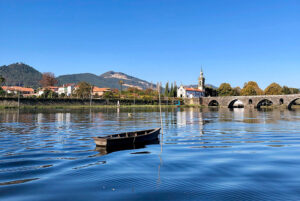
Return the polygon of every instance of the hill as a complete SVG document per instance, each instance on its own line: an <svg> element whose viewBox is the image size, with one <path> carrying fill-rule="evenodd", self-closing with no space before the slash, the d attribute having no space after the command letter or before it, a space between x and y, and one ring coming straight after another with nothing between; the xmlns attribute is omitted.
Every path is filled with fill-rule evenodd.
<svg viewBox="0 0 300 201"><path fill-rule="evenodd" d="M110 88L119 88L119 82L121 79L124 83L123 85L125 88L130 87L136 87L144 89L151 88L156 88L156 85L132 76L119 72L110 71L100 75L100 78L106 83L110 85Z"/></svg>
<svg viewBox="0 0 300 201"><path fill-rule="evenodd" d="M144 89L151 87L151 85L152 84L148 82L120 72L109 71L99 76L89 73L76 74L64 75L57 77L58 80L60 85L70 83L77 83L81 81L89 82L93 85L100 87L116 88L120 88L119 80L120 81L121 80L124 82L123 87L125 88L132 87L136 87ZM157 85L152 85L154 89Z"/></svg>
<svg viewBox="0 0 300 201"><path fill-rule="evenodd" d="M42 78L42 74L38 71L32 67L23 63L16 63L5 66L7 65L1 66L0 67L0 75L5 78L5 85L11 86L15 85L20 86L24 86L33 87L35 88L39 86L39 82Z"/></svg>
<svg viewBox="0 0 300 201"><path fill-rule="evenodd" d="M58 83L58 85L61 85L71 83L86 82L90 83L91 84L100 87L104 87L101 85L106 84L102 82L102 80L97 75L89 73L79 73L81 74L76 74L62 75L57 77Z"/></svg>
<svg viewBox="0 0 300 201"><path fill-rule="evenodd" d="M90 83L93 85L100 87L116 88L120 88L119 80L124 81L123 88L132 87L136 87L144 89L151 87L151 86L151 83L120 72L109 71L99 76L91 73L84 73L76 74L62 75L57 77L58 85L61 85L69 83L77 83L83 81ZM42 78L42 73L38 71L32 67L26 64L22 63L15 63L13 64L0 66L0 75L5 78L5 85L12 86L14 85L19 86L24 86L36 88L40 87L39 83ZM155 89L156 85L153 85L152 87Z"/></svg>

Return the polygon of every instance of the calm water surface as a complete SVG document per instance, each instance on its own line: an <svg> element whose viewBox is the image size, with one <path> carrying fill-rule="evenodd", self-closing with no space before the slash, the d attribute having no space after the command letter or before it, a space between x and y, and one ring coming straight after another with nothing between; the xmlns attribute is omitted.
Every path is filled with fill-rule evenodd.
<svg viewBox="0 0 300 201"><path fill-rule="evenodd" d="M300 200L300 110L272 110L264 111L240 109L231 110L227 109L212 110L206 109L166 109L163 113L164 136L160 139L161 144L148 145L143 148L119 151L108 153L96 148L91 137L132 130L160 127L159 112L155 109L104 109L100 110L0 110L0 200L26 201L43 200L174 200ZM133 113L132 117L128 117L128 112Z"/></svg>

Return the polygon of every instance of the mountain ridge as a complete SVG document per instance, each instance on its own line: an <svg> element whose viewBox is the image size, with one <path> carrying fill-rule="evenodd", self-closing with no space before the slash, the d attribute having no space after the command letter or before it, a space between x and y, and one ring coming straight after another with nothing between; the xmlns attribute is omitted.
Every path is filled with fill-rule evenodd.
<svg viewBox="0 0 300 201"><path fill-rule="evenodd" d="M130 75L126 74L122 72L116 72L111 70L100 75L98 75L91 73L82 73L61 75L56 77L58 81L57 85L61 85L69 83L76 83L84 81L99 87L116 88L120 89L120 85L119 81L122 80L123 82L123 88L136 87L142 89L150 88L151 87L156 88L156 85L149 82ZM19 86L23 86L36 88L40 87L40 83L39 83L42 78L42 73L37 70L33 67L23 63L19 62L14 64L0 66L0 75L4 77L6 81L5 80L5 85L12 86L14 85Z"/></svg>

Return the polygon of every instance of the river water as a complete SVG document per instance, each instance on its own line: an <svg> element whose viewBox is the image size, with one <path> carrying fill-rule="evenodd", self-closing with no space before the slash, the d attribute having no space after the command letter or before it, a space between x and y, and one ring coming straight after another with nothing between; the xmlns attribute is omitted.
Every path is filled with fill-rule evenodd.
<svg viewBox="0 0 300 201"><path fill-rule="evenodd" d="M0 110L0 200L14 201L73 200L194 200L300 200L300 110L290 110L222 109L164 109L162 114L163 120L163 135L160 140L160 144L152 144L145 147L108 153L102 150L97 149L91 137L98 136L125 131L129 131L160 127L160 116L157 109L132 109L54 110Z"/></svg>

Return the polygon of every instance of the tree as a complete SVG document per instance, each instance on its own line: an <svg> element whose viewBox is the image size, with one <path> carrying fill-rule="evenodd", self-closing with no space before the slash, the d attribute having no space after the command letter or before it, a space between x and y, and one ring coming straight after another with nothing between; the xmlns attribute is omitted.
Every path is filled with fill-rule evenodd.
<svg viewBox="0 0 300 201"><path fill-rule="evenodd" d="M46 72L42 74L42 79L40 80L40 84L44 87L53 86L58 83L57 82L57 81L54 74L50 72Z"/></svg>
<svg viewBox="0 0 300 201"><path fill-rule="evenodd" d="M222 83L217 90L218 96L232 96L233 94L233 90L230 84L228 83Z"/></svg>
<svg viewBox="0 0 300 201"><path fill-rule="evenodd" d="M171 84L171 88L169 93L169 97L174 97L174 87L172 82Z"/></svg>
<svg viewBox="0 0 300 201"><path fill-rule="evenodd" d="M249 81L248 83L245 83L244 87L241 91L241 95L245 96L258 95L263 95L263 92L259 87L257 83L253 81Z"/></svg>
<svg viewBox="0 0 300 201"><path fill-rule="evenodd" d="M66 94L65 93L62 93L58 96L61 98L67 97L66 96Z"/></svg>
<svg viewBox="0 0 300 201"><path fill-rule="evenodd" d="M299 93L299 89L295 88L291 88L286 86L283 86L282 91L283 94L298 94Z"/></svg>
<svg viewBox="0 0 300 201"><path fill-rule="evenodd" d="M39 97L46 98L57 98L58 96L58 94L51 90L47 89L45 90L44 90L42 95Z"/></svg>
<svg viewBox="0 0 300 201"><path fill-rule="evenodd" d="M236 87L234 88L233 89L233 96L240 96L241 94L241 88L240 87Z"/></svg>
<svg viewBox="0 0 300 201"><path fill-rule="evenodd" d="M165 91L164 95L167 97L169 94L169 83L167 82L165 87Z"/></svg>
<svg viewBox="0 0 300 201"><path fill-rule="evenodd" d="M291 95L292 94L298 94L300 90L296 88L290 88Z"/></svg>
<svg viewBox="0 0 300 201"><path fill-rule="evenodd" d="M6 95L6 91L3 90L1 86L0 87L0 96L2 96Z"/></svg>
<svg viewBox="0 0 300 201"><path fill-rule="evenodd" d="M123 80L119 80L120 90L122 94L122 86L124 83L124 81Z"/></svg>
<svg viewBox="0 0 300 201"><path fill-rule="evenodd" d="M75 95L79 98L89 98L91 95L92 85L88 84L90 83L84 82L80 82L79 84L78 82L78 87L75 91Z"/></svg>
<svg viewBox="0 0 300 201"><path fill-rule="evenodd" d="M211 97L217 96L217 89L210 87L205 87L205 95L206 97L213 96Z"/></svg>
<svg viewBox="0 0 300 201"><path fill-rule="evenodd" d="M0 88L5 82L5 78L0 75Z"/></svg>
<svg viewBox="0 0 300 201"><path fill-rule="evenodd" d="M102 97L106 99L113 98L114 98L114 93L111 91L107 91L106 93L105 91Z"/></svg>
<svg viewBox="0 0 300 201"><path fill-rule="evenodd" d="M281 86L278 84L274 82L275 83L270 84L264 91L265 95L279 95L283 94L283 90Z"/></svg>
<svg viewBox="0 0 300 201"><path fill-rule="evenodd" d="M175 80L174 85L174 97L177 97L177 90L178 88Z"/></svg>
<svg viewBox="0 0 300 201"><path fill-rule="evenodd" d="M285 86L283 86L282 91L283 94L290 94L291 92L289 87Z"/></svg>

